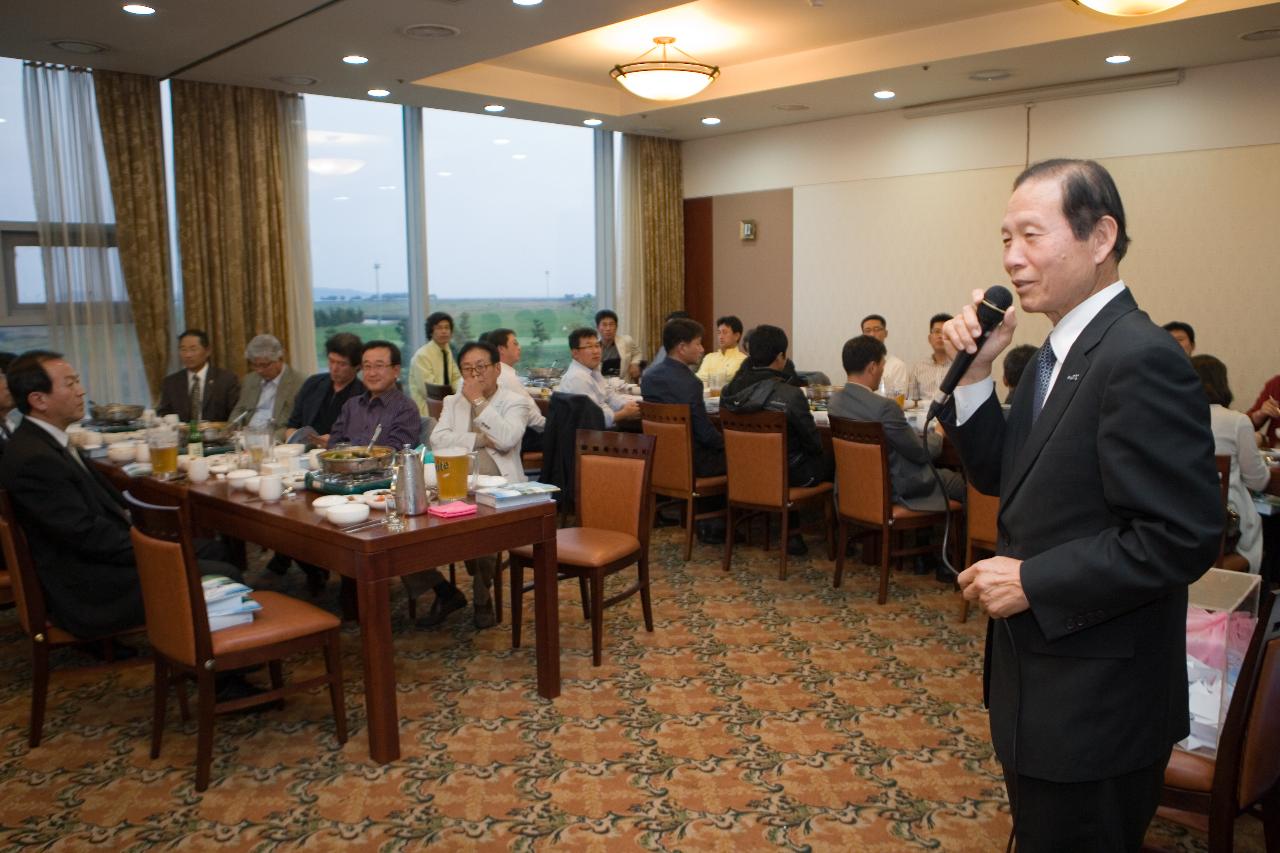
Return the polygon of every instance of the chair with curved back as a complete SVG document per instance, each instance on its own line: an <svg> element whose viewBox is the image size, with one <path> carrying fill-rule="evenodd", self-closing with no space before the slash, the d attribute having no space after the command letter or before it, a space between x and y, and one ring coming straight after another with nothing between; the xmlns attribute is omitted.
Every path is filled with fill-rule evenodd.
<svg viewBox="0 0 1280 853"><path fill-rule="evenodd" d="M56 626L49 620L43 592L37 577L26 537L17 519L11 499L6 491L0 489L0 543L8 571L11 590L19 623L28 640L32 663L31 711L28 743L31 748L39 747L42 737L50 670L50 650L88 642ZM113 637L139 633L143 626L100 640L109 640ZM109 643L105 650L108 662L112 654Z"/></svg>
<svg viewBox="0 0 1280 853"><path fill-rule="evenodd" d="M690 408L684 404L666 404L642 402L641 407L643 434L654 436L656 442L654 455L651 491L653 495L675 498L684 502L685 538L684 560L691 558L695 523L700 520L724 516L724 509L697 514L695 501L699 498L724 494L727 487L727 476L696 477L693 462L693 440Z"/></svg>
<svg viewBox="0 0 1280 853"><path fill-rule="evenodd" d="M833 483L823 482L814 486L793 488L789 485L787 451L787 425L785 413L772 411L737 413L721 410L720 421L724 432L727 474L727 515L723 570L730 571L735 537L735 510L781 514L781 552L779 578L786 580L788 564L789 512L801 506L819 504L824 508L829 558L834 558L831 495Z"/></svg>
<svg viewBox="0 0 1280 853"><path fill-rule="evenodd" d="M884 604L887 599L890 563L893 558L933 552L932 546L894 547L895 535L907 530L921 529L946 523L946 512L917 511L893 502L889 466L888 445L882 424L875 422L862 422L832 416L830 423L836 465L837 493L837 511L839 526L835 586L839 586L842 578L845 548L848 538L848 524L880 530L881 535L878 603ZM952 499L949 503L952 515L963 514L963 505Z"/></svg>
<svg viewBox="0 0 1280 853"><path fill-rule="evenodd" d="M655 439L649 435L578 429L576 441L579 526L557 530L557 556L560 578L578 578L583 596L584 613L591 619L593 664L599 666L602 660L603 610L639 592L646 631L653 632L653 624L648 557L651 500L649 496ZM533 564L532 546L524 546L510 551L512 627L512 648L520 647L525 568ZM608 598L604 598L603 579L635 563L638 573L636 583ZM501 569L495 579L495 589L501 581Z"/></svg>
<svg viewBox="0 0 1280 853"><path fill-rule="evenodd" d="M338 744L347 738L339 641L340 619L314 606L278 593L257 590L252 597L262 606L250 623L210 632L200 573L191 540L188 507L164 507L143 503L126 491L134 526L131 530L147 619L146 631L154 652L155 680L151 758L159 758L171 669L195 679L197 686L197 732L196 791L205 791L209 784L215 715L276 701L286 695L328 684ZM264 663L268 664L272 688L257 695L216 702L215 675ZM282 659L318 647L325 657L325 674L284 685Z"/></svg>
<svg viewBox="0 0 1280 853"><path fill-rule="evenodd" d="M997 522L999 510L999 498L979 491L971 484L966 486L966 499L965 506L967 529L964 566L973 565L975 553L989 553L994 555L997 547L998 535ZM970 608L970 601L962 596L961 623L967 621Z"/></svg>
<svg viewBox="0 0 1280 853"><path fill-rule="evenodd" d="M1230 481L1232 458L1231 454L1216 454L1215 459L1219 482L1224 516L1223 532L1220 541L1220 553L1212 566L1228 570L1249 572L1249 565L1247 559L1234 551L1228 552L1226 538L1227 531L1225 521L1229 507Z"/></svg>
<svg viewBox="0 0 1280 853"><path fill-rule="evenodd" d="M1161 805L1157 813L1163 818L1208 832L1209 853L1228 853L1232 850L1235 819L1246 812L1263 819L1266 851L1280 850L1280 615L1275 610L1275 594L1264 590L1257 624L1242 665L1221 731L1216 757L1212 758L1175 748L1165 772Z"/></svg>

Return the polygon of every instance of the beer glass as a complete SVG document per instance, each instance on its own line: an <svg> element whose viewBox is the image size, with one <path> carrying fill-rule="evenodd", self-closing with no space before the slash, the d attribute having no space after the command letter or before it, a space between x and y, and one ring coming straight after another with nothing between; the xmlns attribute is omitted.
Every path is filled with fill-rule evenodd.
<svg viewBox="0 0 1280 853"><path fill-rule="evenodd" d="M441 501L449 501L465 499L467 495L469 474L474 465L474 453L468 451L464 448L447 448L434 451L434 461L437 477L438 496Z"/></svg>
<svg viewBox="0 0 1280 853"><path fill-rule="evenodd" d="M167 426L152 427L146 431L146 440L150 455L153 475L159 479L171 479L177 474L178 441L178 435L176 430Z"/></svg>

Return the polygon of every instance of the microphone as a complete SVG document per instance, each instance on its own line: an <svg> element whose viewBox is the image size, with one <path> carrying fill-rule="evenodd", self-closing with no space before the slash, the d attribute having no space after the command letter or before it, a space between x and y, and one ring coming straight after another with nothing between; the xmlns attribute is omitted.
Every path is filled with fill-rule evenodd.
<svg viewBox="0 0 1280 853"><path fill-rule="evenodd" d="M972 354L964 350L958 353L933 398L925 422L931 421L949 401L956 386L971 364L977 352L983 346L989 335L1002 321L1005 313L1012 303L1012 293L1002 285L993 285L986 290L977 310L977 316L982 332L976 340L977 350Z"/></svg>

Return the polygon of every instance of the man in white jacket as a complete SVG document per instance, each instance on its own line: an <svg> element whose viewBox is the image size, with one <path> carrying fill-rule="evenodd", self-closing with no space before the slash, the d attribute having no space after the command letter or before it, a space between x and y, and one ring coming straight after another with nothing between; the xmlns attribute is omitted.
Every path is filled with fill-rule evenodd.
<svg viewBox="0 0 1280 853"><path fill-rule="evenodd" d="M446 448L458 448L475 453L476 471L482 475L500 475L510 482L525 481L521 453L521 442L526 429L542 416L529 394L498 387L500 360L496 347L486 342L471 342L464 346L457 358L463 382L460 392L445 398L440 419L431 436L431 448L436 452ZM476 628L486 628L496 623L491 594L496 555L465 561L473 580L473 600ZM422 623L424 627L432 627L444 621L448 613L466 604L460 596L438 596Z"/></svg>

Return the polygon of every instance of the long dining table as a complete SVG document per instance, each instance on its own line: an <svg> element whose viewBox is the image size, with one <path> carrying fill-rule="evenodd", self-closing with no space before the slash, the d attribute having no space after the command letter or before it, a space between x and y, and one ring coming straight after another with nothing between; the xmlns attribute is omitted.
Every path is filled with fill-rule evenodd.
<svg viewBox="0 0 1280 853"><path fill-rule="evenodd" d="M394 650L391 628L390 585L395 578L427 568L532 544L534 553L535 648L538 695L552 700L561 689L556 547L556 505L552 502L500 510L479 506L475 515L445 520L431 515L407 517L403 531L393 532L383 525L348 532L324 520L310 507L317 495L309 492L268 503L244 491L233 491L224 479L184 487L148 480L146 485L187 501L197 528L217 532L287 554L299 561L314 564L353 580L356 588L371 759L383 765L400 757ZM118 469L111 476L125 489L130 485Z"/></svg>

